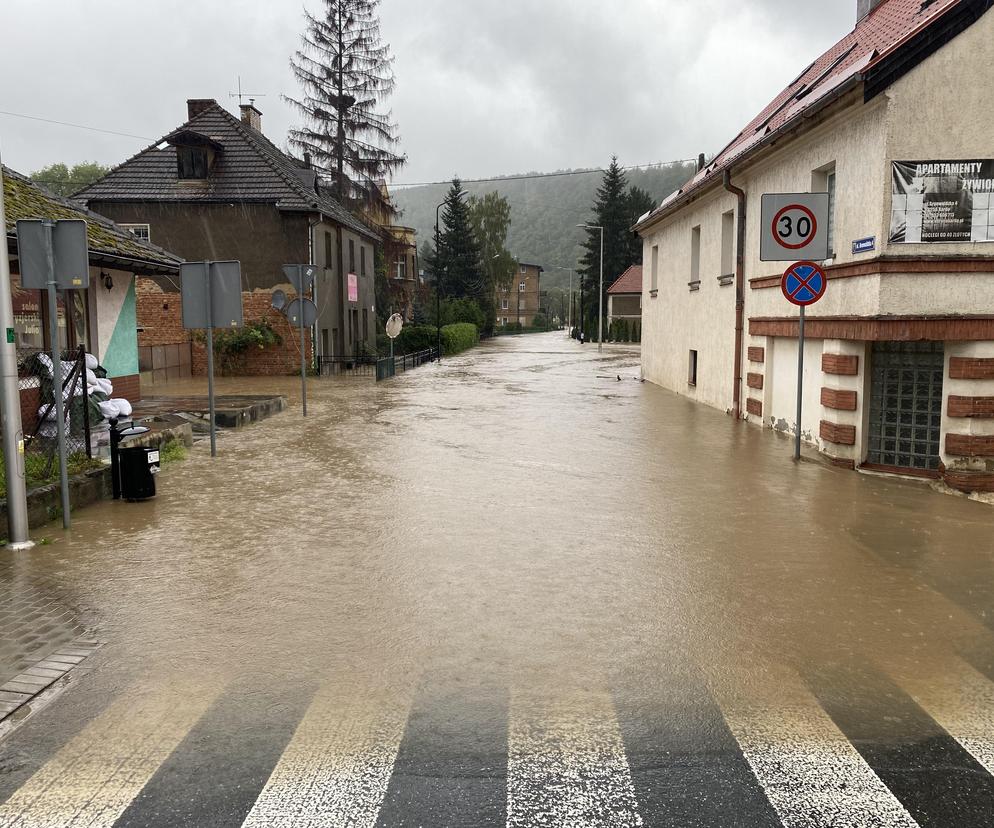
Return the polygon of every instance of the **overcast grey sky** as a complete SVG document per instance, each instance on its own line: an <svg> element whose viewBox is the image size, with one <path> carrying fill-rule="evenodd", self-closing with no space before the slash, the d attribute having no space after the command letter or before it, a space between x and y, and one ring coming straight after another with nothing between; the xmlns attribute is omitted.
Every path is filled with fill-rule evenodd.
<svg viewBox="0 0 994 828"><path fill-rule="evenodd" d="M854 27L857 0L797 0L790 5L778 0L382 0L382 35L393 47L398 88L390 103L410 162L395 180L412 182L602 165L615 153L627 164L677 159L720 150L759 109L815 57ZM245 90L258 93L264 131L281 146L295 115L279 96L298 92L287 64L301 32L303 0L201 0L185 4L122 0L2 0L0 26L5 35L0 57L0 109L144 136L151 140L107 135L0 115L0 143L5 163L26 173L53 161L118 163L184 121L187 97L212 97L237 112L237 101L228 97L240 75ZM320 8L320 0L305 0L307 8Z"/></svg>

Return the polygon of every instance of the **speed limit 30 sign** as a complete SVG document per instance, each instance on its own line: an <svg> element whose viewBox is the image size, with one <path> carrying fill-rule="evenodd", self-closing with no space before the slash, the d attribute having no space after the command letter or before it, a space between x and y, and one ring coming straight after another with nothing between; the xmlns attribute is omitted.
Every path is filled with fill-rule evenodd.
<svg viewBox="0 0 994 828"><path fill-rule="evenodd" d="M829 255L828 227L829 223L829 195L825 193L806 193L802 194L766 194L762 196L761 261L793 261L801 259L819 261L827 259Z"/></svg>

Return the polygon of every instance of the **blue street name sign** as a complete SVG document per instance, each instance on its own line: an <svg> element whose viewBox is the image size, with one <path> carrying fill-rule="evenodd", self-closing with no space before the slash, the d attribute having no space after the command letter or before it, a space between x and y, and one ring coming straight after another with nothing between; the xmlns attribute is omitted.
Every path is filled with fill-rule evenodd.
<svg viewBox="0 0 994 828"><path fill-rule="evenodd" d="M853 241L852 246L852 251L854 255L864 253L876 251L876 237L868 237L866 238Z"/></svg>

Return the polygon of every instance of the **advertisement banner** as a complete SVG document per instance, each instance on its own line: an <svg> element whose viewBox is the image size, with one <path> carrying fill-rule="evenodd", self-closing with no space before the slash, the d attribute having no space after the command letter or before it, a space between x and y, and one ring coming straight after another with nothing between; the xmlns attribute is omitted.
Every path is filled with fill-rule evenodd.
<svg viewBox="0 0 994 828"><path fill-rule="evenodd" d="M890 243L945 243L994 242L994 160L957 161L902 161L893 163L893 195Z"/></svg>
<svg viewBox="0 0 994 828"><path fill-rule="evenodd" d="M357 275L353 273L349 273L347 277L348 297L348 301L352 303L358 303L358 279Z"/></svg>

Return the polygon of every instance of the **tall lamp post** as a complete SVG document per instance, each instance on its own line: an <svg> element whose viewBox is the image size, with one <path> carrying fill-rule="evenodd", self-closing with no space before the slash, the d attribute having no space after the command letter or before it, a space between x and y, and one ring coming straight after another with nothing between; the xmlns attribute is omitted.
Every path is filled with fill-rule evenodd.
<svg viewBox="0 0 994 828"><path fill-rule="evenodd" d="M436 320L437 336L436 340L437 354L437 358L440 363L442 358L441 335L440 298L441 289L440 268L440 232L439 225L440 221L439 217L440 209L447 204L447 200L440 203L436 208L435 237L435 248L436 252L435 269L436 303Z"/></svg>
<svg viewBox="0 0 994 828"><path fill-rule="evenodd" d="M601 226L596 226L584 224L580 224L576 227L592 230L600 230L600 271L598 305L598 351L603 351L603 296L604 288L603 284L604 270L604 228Z"/></svg>

